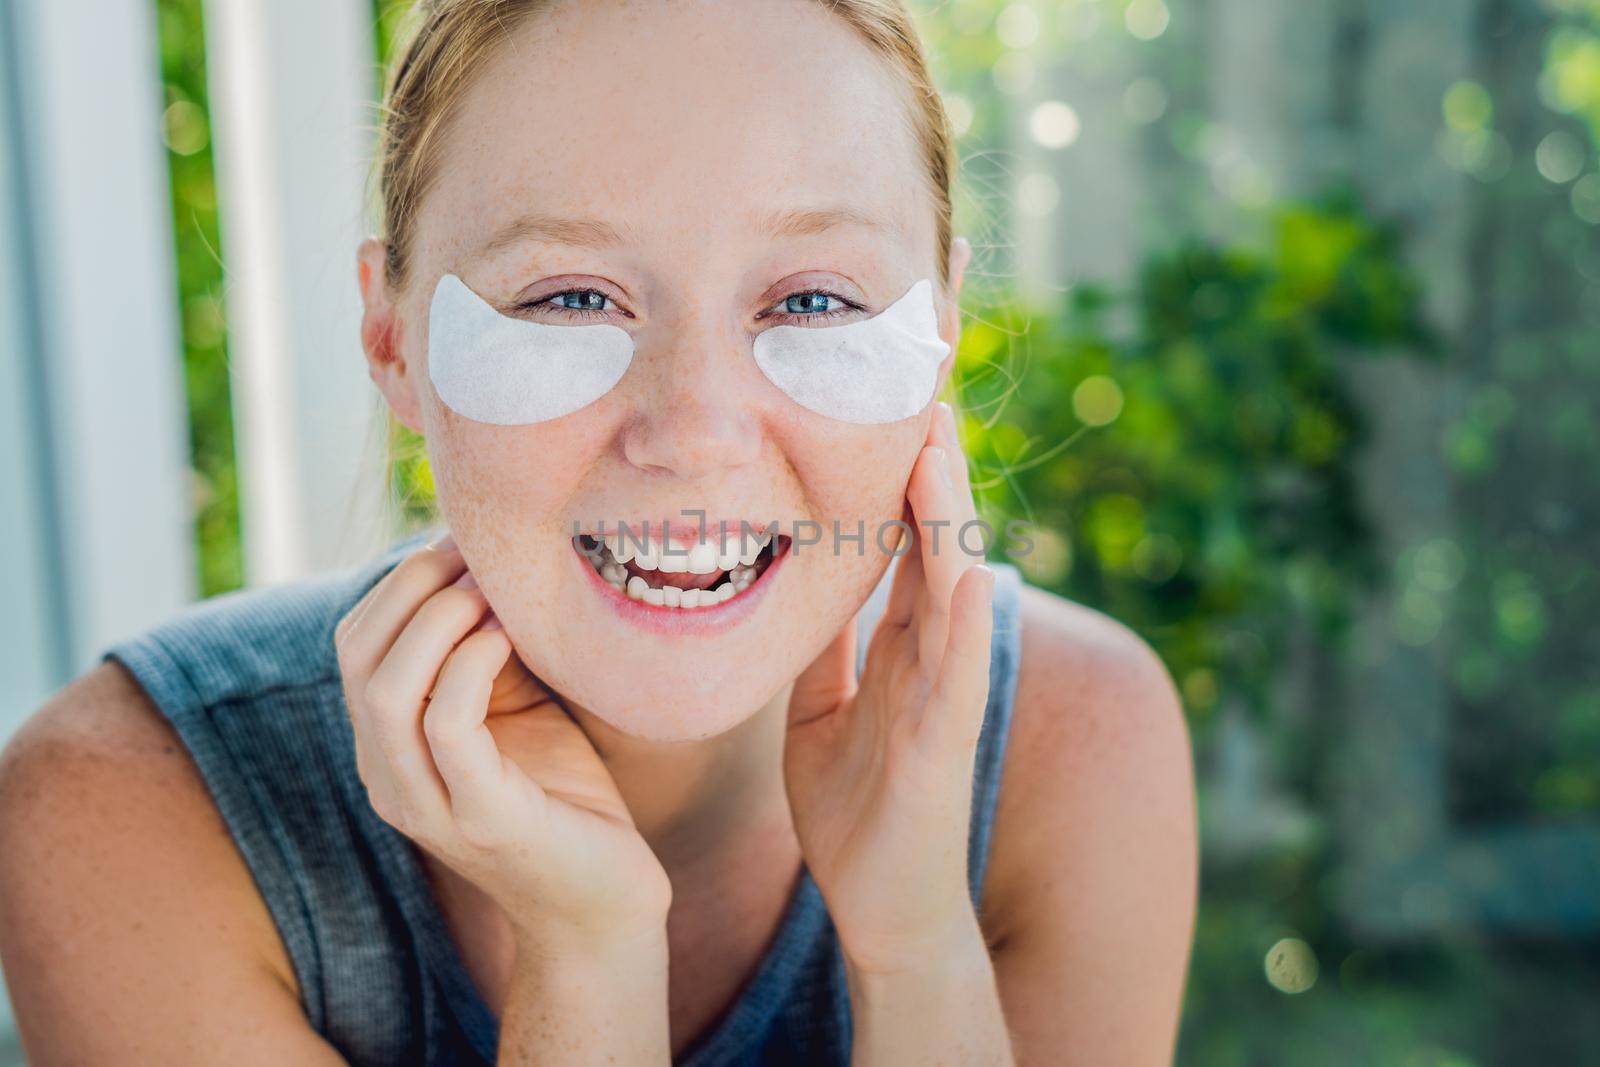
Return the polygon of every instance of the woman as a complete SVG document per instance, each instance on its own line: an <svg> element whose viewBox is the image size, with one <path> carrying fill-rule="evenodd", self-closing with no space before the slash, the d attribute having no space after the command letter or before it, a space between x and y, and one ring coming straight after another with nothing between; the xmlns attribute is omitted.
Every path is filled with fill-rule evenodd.
<svg viewBox="0 0 1600 1067"><path fill-rule="evenodd" d="M12 741L0 773L0 944L22 1034L34 1062L1158 1063L1171 1058L1196 891L1193 800L1186 732L1166 673L1142 643L1106 618L1034 589L953 536L975 513L951 411L915 387L910 415L842 368L828 400L796 401L818 378L781 379L781 354L846 328L928 300L928 387L949 375L968 242L950 237L950 144L910 21L897 0L704 0L694 3L438 0L401 53L384 110L383 233L359 250L369 371L398 418L425 437L450 538L400 543L369 566L314 581L216 598L132 642L55 696ZM521 387L473 375L499 343L562 346L582 337L594 355ZM698 541L748 523L779 535L709 558ZM903 557L880 531L898 519L911 529Z"/></svg>

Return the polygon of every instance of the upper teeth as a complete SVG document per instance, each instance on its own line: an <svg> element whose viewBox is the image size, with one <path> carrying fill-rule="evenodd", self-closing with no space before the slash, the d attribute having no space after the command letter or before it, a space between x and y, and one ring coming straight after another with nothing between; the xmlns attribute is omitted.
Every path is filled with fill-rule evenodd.
<svg viewBox="0 0 1600 1067"><path fill-rule="evenodd" d="M719 571L731 571L738 566L752 566L772 537L768 531L745 538L745 551L741 553L738 537L730 537L726 546L721 549L711 542L700 541L687 548L650 541L630 535L610 534L597 538L619 564L634 563L639 569L667 573L683 573L707 574Z"/></svg>

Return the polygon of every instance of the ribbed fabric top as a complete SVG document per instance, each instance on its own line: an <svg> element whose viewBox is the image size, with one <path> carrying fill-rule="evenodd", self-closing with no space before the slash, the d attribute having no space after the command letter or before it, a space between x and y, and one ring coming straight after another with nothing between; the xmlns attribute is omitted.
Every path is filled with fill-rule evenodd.
<svg viewBox="0 0 1600 1067"><path fill-rule="evenodd" d="M429 885L415 844L376 816L358 775L333 642L334 626L371 586L427 538L417 534L364 564L303 581L230 593L193 604L167 622L103 651L130 671L186 744L255 880L291 958L308 1022L353 1064L477 1064L495 1061L499 1024L474 984ZM681 1067L847 1064L851 1037L849 1001L840 946L819 890L803 866L775 936L732 1006L674 1062ZM1020 657L1017 570L994 562L997 573L990 692L976 759L969 853L972 898L979 902ZM892 565L859 614L858 672L894 572Z"/></svg>

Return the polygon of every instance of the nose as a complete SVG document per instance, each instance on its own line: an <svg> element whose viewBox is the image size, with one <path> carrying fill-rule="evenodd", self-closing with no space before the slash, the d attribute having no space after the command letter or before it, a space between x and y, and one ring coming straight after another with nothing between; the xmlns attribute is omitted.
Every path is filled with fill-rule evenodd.
<svg viewBox="0 0 1600 1067"><path fill-rule="evenodd" d="M760 420L755 415L752 374L758 375L747 336L732 322L712 323L712 316L695 313L658 326L659 336L639 339L636 358L648 372L642 378L637 412L624 431L624 454L630 463L643 470L673 474L684 479L699 479L752 462L761 452Z"/></svg>

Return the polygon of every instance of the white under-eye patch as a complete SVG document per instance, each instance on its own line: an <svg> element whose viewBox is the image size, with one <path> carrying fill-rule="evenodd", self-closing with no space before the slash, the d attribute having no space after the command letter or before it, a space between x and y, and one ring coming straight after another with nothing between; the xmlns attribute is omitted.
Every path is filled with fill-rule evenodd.
<svg viewBox="0 0 1600 1067"><path fill-rule="evenodd" d="M445 274L437 284L430 308L428 350L429 375L441 400L459 414L474 421L506 425L535 423L555 419L579 410L607 393L621 380L632 359L635 345L629 332L612 324L565 326L537 323L501 314L452 274Z"/></svg>
<svg viewBox="0 0 1600 1067"><path fill-rule="evenodd" d="M921 279L901 297L874 317L834 327L776 326L756 335L753 355L764 375L798 404L820 414L851 423L868 424L896 422L919 413L935 395L938 367L950 349L940 335L931 279Z"/></svg>

